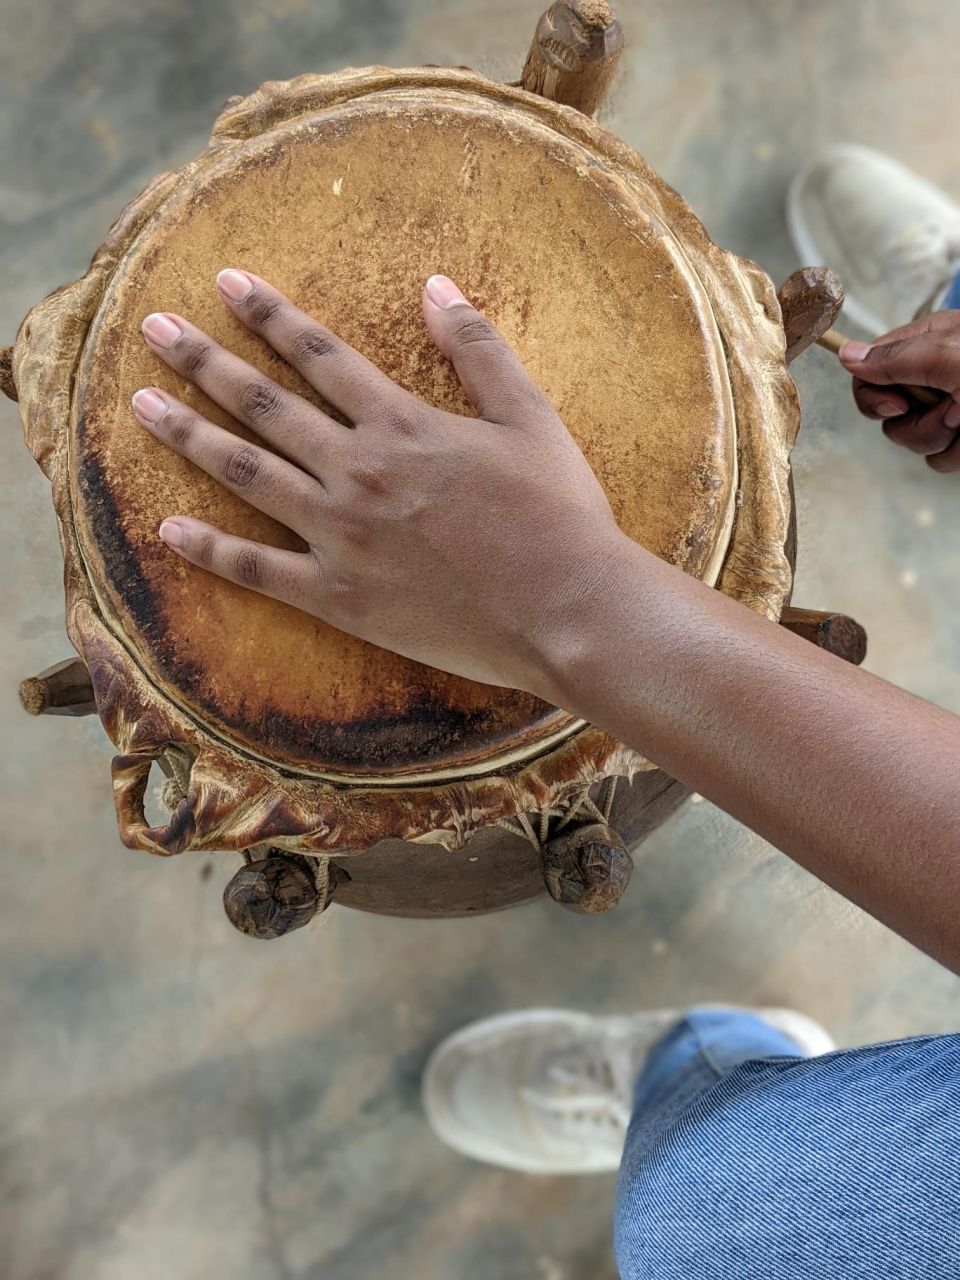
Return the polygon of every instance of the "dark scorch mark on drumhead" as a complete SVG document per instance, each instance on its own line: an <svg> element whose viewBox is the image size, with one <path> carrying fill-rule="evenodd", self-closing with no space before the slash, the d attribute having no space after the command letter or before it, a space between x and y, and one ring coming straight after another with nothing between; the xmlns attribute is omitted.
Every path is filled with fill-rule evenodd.
<svg viewBox="0 0 960 1280"><path fill-rule="evenodd" d="M79 450L81 458L78 470L78 484L80 504L87 514L94 540L105 565L107 579L136 619L153 639L158 615L157 598L142 571L140 560L125 533L121 512L107 483L99 459L89 448ZM84 442L85 424L81 417L77 425L78 441Z"/></svg>
<svg viewBox="0 0 960 1280"><path fill-rule="evenodd" d="M421 767L438 756L448 757L466 742L473 746L467 758L474 756L478 743L494 743L516 733L514 698L505 707L489 706L471 709L452 707L426 689L417 692L402 708L387 703L371 681L369 705L364 714L339 723L306 716L292 716L267 702L250 707L242 699L232 715L212 698L208 677L202 665L190 661L181 650L188 637L171 634L162 601L144 573L144 556L170 554L157 539L155 550L144 543L132 543L98 457L90 448L83 448L78 473L79 498L89 520L92 536L103 562L105 578L128 612L134 635L142 636L158 675L227 734L234 733L280 758L307 755L319 767L381 773ZM531 723L550 713L546 705L518 693L530 706ZM77 425L78 439L84 440L84 422Z"/></svg>

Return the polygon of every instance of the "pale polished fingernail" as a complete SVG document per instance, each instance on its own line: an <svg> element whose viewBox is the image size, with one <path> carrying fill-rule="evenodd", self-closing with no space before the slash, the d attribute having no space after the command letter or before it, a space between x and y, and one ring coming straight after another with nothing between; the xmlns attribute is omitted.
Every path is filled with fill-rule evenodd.
<svg viewBox="0 0 960 1280"><path fill-rule="evenodd" d="M898 405L891 401L882 401L876 407L876 412L885 418L889 418L903 415L906 411L904 407Z"/></svg>
<svg viewBox="0 0 960 1280"><path fill-rule="evenodd" d="M143 389L137 391L132 398L132 403L136 414L140 419L149 424L156 424L167 410L168 405L162 396L152 389Z"/></svg>
<svg viewBox="0 0 960 1280"><path fill-rule="evenodd" d="M426 286L427 297L438 307L444 309L460 304L470 305L467 300L453 281L442 275L435 275L427 279Z"/></svg>
<svg viewBox="0 0 960 1280"><path fill-rule="evenodd" d="M147 316L142 323L142 331L147 338L157 346L164 349L170 347L182 334L182 328L168 317L158 313L154 313Z"/></svg>
<svg viewBox="0 0 960 1280"><path fill-rule="evenodd" d="M217 274L217 284L222 293L230 300L240 302L254 289L253 281L244 273L235 269L224 269Z"/></svg>
<svg viewBox="0 0 960 1280"><path fill-rule="evenodd" d="M858 341L847 341L840 349L838 354L840 359L845 362L855 363L864 360L871 350L870 344Z"/></svg>
<svg viewBox="0 0 960 1280"><path fill-rule="evenodd" d="M166 544L174 548L178 548L182 545L184 537L184 531L181 525L172 520L168 519L162 522L159 528L159 536Z"/></svg>
<svg viewBox="0 0 960 1280"><path fill-rule="evenodd" d="M954 402L944 414L943 421L945 427L952 430L960 428L960 403Z"/></svg>

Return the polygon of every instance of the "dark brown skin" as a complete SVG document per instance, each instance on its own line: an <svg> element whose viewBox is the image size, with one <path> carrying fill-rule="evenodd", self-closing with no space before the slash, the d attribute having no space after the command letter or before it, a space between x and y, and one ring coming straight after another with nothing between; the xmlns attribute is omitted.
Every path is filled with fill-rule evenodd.
<svg viewBox="0 0 960 1280"><path fill-rule="evenodd" d="M868 417L884 420L883 432L896 444L926 457L927 465L939 473L960 473L960 311L950 310L933 313L884 335L873 343L847 342L839 353L843 365L854 377L854 396L860 411ZM917 406L901 388L910 384L946 393L934 407Z"/></svg>
<svg viewBox="0 0 960 1280"><path fill-rule="evenodd" d="M960 718L844 663L662 562L619 532L600 485L556 414L497 331L441 276L427 282L424 319L440 351L452 361L480 418L459 418L419 402L258 278L229 271L218 278L221 296L238 318L263 337L354 425L346 428L264 378L172 313L144 321L145 338L158 355L286 456L280 459L206 422L163 391L135 396L136 416L160 439L301 535L310 550L300 554L251 544L176 512L161 525L161 537L184 558L409 657L479 680L524 689L601 726L734 815L835 888L951 967L960 971L960 790L956 785ZM915 362L886 381L923 381Z"/></svg>

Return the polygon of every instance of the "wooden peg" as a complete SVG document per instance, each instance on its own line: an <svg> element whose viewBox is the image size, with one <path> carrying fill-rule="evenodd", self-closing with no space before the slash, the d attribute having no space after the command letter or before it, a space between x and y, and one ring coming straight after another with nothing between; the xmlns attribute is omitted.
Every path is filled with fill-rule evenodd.
<svg viewBox="0 0 960 1280"><path fill-rule="evenodd" d="M18 396L12 370L13 348L0 348L0 390L10 399L16 401Z"/></svg>
<svg viewBox="0 0 960 1280"><path fill-rule="evenodd" d="M618 833L605 824L595 823L570 828L546 843L542 855L543 873L548 894L559 904L576 912L594 914L608 910L616 905L628 885L632 872L632 861Z"/></svg>
<svg viewBox="0 0 960 1280"><path fill-rule="evenodd" d="M329 863L325 890L321 899L311 860L303 856L275 853L263 859L244 865L226 885L223 900L226 914L236 928L248 936L261 939L273 939L305 926L329 905L340 877L339 870Z"/></svg>
<svg viewBox="0 0 960 1280"><path fill-rule="evenodd" d="M777 294L781 309L786 343L786 363L791 362L825 333L835 321L843 305L844 293L839 277L826 266L802 268L794 272L781 286Z"/></svg>
<svg viewBox="0 0 960 1280"><path fill-rule="evenodd" d="M38 716L43 714L77 716L95 714L97 710L92 686L86 665L78 658L69 658L49 668L38 675L22 681L18 689L21 706L29 715Z"/></svg>
<svg viewBox="0 0 960 1280"><path fill-rule="evenodd" d="M936 390L932 388L914 384L900 384L900 389L919 405L930 406L940 404L945 397L945 393ZM850 339L833 328L829 328L816 339L817 343L834 354L838 354L842 346Z"/></svg>
<svg viewBox="0 0 960 1280"><path fill-rule="evenodd" d="M608 0L557 0L540 18L523 70L520 83L526 90L562 104L573 107L588 115L594 115L606 93L622 52L624 42L622 26Z"/></svg>
<svg viewBox="0 0 960 1280"><path fill-rule="evenodd" d="M779 623L789 630L840 658L855 665L860 665L866 656L867 638L864 628L853 619L843 614L810 610L787 606L782 613Z"/></svg>

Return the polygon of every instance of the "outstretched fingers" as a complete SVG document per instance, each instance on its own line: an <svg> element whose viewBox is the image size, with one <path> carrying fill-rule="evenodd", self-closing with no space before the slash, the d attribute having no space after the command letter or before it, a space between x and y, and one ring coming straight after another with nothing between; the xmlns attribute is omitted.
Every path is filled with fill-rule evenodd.
<svg viewBox="0 0 960 1280"><path fill-rule="evenodd" d="M163 443L205 471L226 488L252 505L309 540L315 530L325 491L316 479L291 463L215 425L159 388L145 388L133 396L133 408L138 421Z"/></svg>
<svg viewBox="0 0 960 1280"><path fill-rule="evenodd" d="M275 448L315 474L341 441L344 428L312 404L278 384L248 363L215 342L205 333L174 313L154 313L143 319L142 333L152 351L185 379L198 387L236 419L254 431Z"/></svg>

